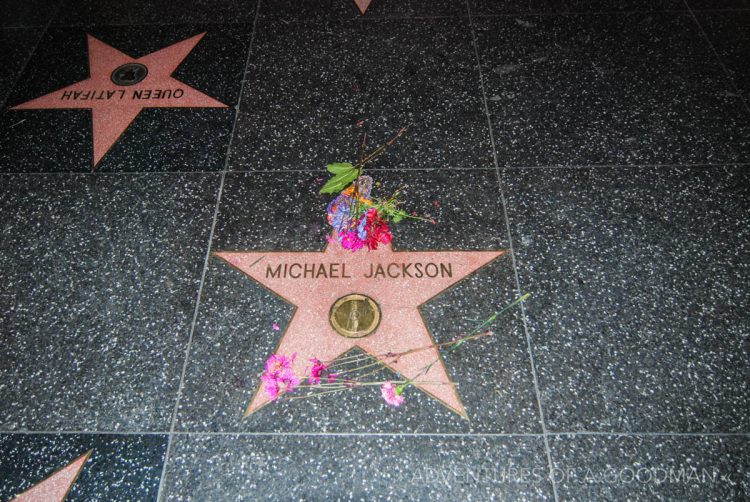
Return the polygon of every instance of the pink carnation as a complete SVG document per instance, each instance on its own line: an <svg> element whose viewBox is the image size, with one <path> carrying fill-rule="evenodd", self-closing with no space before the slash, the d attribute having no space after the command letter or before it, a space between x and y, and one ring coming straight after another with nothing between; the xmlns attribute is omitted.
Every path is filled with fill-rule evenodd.
<svg viewBox="0 0 750 502"><path fill-rule="evenodd" d="M363 240L359 238L356 231L347 231L342 235L341 239L341 243L343 248L351 250L353 252L358 250L362 248L364 244Z"/></svg>
<svg viewBox="0 0 750 502"><path fill-rule="evenodd" d="M313 358L309 361L313 363L309 379L310 384L320 384L322 374L329 368L317 358Z"/></svg>
<svg viewBox="0 0 750 502"><path fill-rule="evenodd" d="M326 378L329 384L334 383L338 377L338 373L328 373L327 375L323 374L328 371L329 367L318 359L316 358L309 359L313 364L310 374L309 380L310 384L320 384L322 379L322 378Z"/></svg>
<svg viewBox="0 0 750 502"><path fill-rule="evenodd" d="M276 400L279 396L280 390L277 377L264 373L261 377L262 382L264 390L269 398L272 400Z"/></svg>
<svg viewBox="0 0 750 502"><path fill-rule="evenodd" d="M399 388L395 387L392 382L385 382L381 387L381 395L386 402L386 403L395 407L400 406L404 402L404 398L401 394Z"/></svg>
<svg viewBox="0 0 750 502"><path fill-rule="evenodd" d="M266 362L266 371L261 377L264 389L266 393L271 400L275 400L279 398L286 392L291 392L300 384L300 380L295 376L292 367L296 354L294 354L289 358L285 356L276 354L272 354Z"/></svg>
<svg viewBox="0 0 750 502"><path fill-rule="evenodd" d="M278 376L285 371L291 371L293 363L296 357L296 353L289 357L282 355L276 354L272 354L266 362L266 373L267 373L273 376Z"/></svg>

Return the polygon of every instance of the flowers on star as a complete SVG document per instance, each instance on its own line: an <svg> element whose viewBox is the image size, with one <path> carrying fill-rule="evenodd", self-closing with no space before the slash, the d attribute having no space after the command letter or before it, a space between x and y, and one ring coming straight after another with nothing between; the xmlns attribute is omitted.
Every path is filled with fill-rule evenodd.
<svg viewBox="0 0 750 502"><path fill-rule="evenodd" d="M269 399L273 401L279 400L296 389L300 389L300 394L293 398L309 398L349 391L359 388L379 387L382 399L390 406L399 407L406 401L403 395L404 390L425 381L431 369L440 360L437 359L411 373L408 377L401 380L375 381L371 380L373 374L398 362L401 357L416 351L431 349L440 349L448 353L453 351L470 341L494 336L494 332L487 329L499 316L524 301L529 295L525 294L484 320L480 321L470 333L461 333L456 339L400 352L389 352L381 354L352 354L339 357L332 361L323 361L315 357L308 359L311 364L300 378L296 376L293 369L296 353L288 357L282 354L272 354L265 363L265 372L261 375L262 386ZM300 380L306 380L308 384L302 384Z"/></svg>
<svg viewBox="0 0 750 502"><path fill-rule="evenodd" d="M324 376L329 384L336 383L337 373L329 373L329 366L317 359L318 358L313 358L309 360L313 365L310 371L310 375L308 380L311 385L316 385L321 383L321 380Z"/></svg>
<svg viewBox="0 0 750 502"><path fill-rule="evenodd" d="M271 400L278 400L284 393L291 392L300 384L300 379L295 376L292 366L296 357L296 353L289 357L277 354L272 354L266 362L265 366L266 370L261 377L262 384L266 393Z"/></svg>

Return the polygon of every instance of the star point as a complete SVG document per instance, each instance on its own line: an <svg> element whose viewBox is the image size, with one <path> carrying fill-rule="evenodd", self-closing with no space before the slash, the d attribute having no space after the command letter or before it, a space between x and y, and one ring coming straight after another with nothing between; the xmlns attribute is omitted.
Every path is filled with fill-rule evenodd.
<svg viewBox="0 0 750 502"><path fill-rule="evenodd" d="M93 453L93 449L88 451L64 467L55 472L29 489L20 494L13 499L13 502L61 502L66 498L72 487L78 478L85 464Z"/></svg>
<svg viewBox="0 0 750 502"><path fill-rule="evenodd" d="M354 0L362 15L364 15L369 7L370 3L371 4L372 0Z"/></svg>

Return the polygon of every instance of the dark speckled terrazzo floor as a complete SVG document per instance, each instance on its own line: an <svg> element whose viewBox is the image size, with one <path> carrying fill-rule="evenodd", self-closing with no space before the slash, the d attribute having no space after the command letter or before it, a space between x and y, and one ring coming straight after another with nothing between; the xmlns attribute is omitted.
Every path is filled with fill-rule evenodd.
<svg viewBox="0 0 750 502"><path fill-rule="evenodd" d="M6 0L0 19L0 499L9 500L91 451L66 500L746 500L750 498L750 149L750 2L743 0L374 0L367 15L360 16L352 0L189 0L185 2L38 0ZM512 252L426 304L421 313L437 342L467 329L469 321L525 291L532 295L525 308L495 325L496 337L445 357L471 420L464 420L418 392L401 409L388 409L377 396L353 393L339 400L281 403L242 419L263 361L289 321L293 307L212 255L215 250L320 251L325 244L324 198L317 194L327 162L352 158L363 129L377 143L407 123L411 130L374 168L382 193L407 184L410 206L434 213L438 225L406 223L396 228L393 247L400 250L481 250L507 248ZM94 135L88 110L13 110L9 108L89 77L86 33L136 58L204 32L205 36L174 71L175 78L229 107L147 109L134 120L91 173Z"/></svg>

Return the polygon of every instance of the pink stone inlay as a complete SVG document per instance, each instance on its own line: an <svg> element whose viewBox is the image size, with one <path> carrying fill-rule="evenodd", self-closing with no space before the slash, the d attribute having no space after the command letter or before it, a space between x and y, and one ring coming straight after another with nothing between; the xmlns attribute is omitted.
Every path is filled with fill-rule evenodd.
<svg viewBox="0 0 750 502"><path fill-rule="evenodd" d="M373 0L354 0L360 11L362 15L364 15L372 1Z"/></svg>
<svg viewBox="0 0 750 502"><path fill-rule="evenodd" d="M12 502L62 502L66 497L79 475L84 465L91 455L93 450L91 450L86 453L26 491L14 498Z"/></svg>
<svg viewBox="0 0 750 502"><path fill-rule="evenodd" d="M93 128L93 162L94 168L144 108L215 107L224 109L226 105L175 79L170 76L204 36L205 32L137 59L125 54L90 35L88 39L90 78L13 107L14 110L35 109L91 109ZM111 78L113 71L126 63L139 63L147 68L148 72L143 80L133 85L124 86L115 84Z"/></svg>
<svg viewBox="0 0 750 502"><path fill-rule="evenodd" d="M505 251L484 251L394 252L389 245L375 251L351 253L337 244L329 244L324 252L215 252L218 256L294 305L296 309L276 352L287 355L296 353L295 372L301 376L312 357L322 360L332 360L354 348L359 348L374 356L431 346L434 342L419 311L421 305L478 269L503 255ZM437 349L431 348L403 356L393 365L389 360L388 367L407 378L416 378L415 385L460 415L467 416L464 408ZM363 338L348 338L336 333L329 323L329 309L340 298L353 293L367 295L379 304L382 316L377 331ZM258 388L246 411L246 416L269 403L269 398ZM440 361L425 374L418 377L419 371L436 360Z"/></svg>

